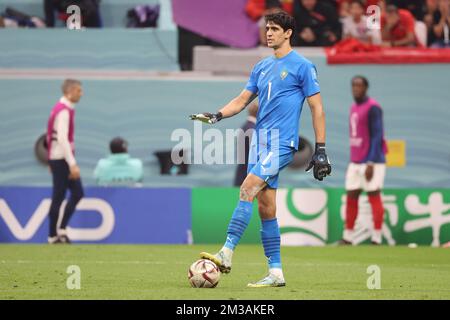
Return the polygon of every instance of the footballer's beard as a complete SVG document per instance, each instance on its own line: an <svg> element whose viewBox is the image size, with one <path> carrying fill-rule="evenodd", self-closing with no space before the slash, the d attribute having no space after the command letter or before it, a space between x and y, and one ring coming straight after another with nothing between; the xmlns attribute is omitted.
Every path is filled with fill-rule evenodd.
<svg viewBox="0 0 450 320"><path fill-rule="evenodd" d="M281 39L275 40L276 39L271 39L271 43L268 42L268 47L274 50L277 50L285 46L286 42L290 40ZM287 42L288 43L290 42Z"/></svg>
<svg viewBox="0 0 450 320"><path fill-rule="evenodd" d="M281 46L281 45L277 43L276 43L273 39L271 43L268 42L268 47L275 50L279 49Z"/></svg>
<svg viewBox="0 0 450 320"><path fill-rule="evenodd" d="M367 100L367 96L366 94L363 94L359 95L354 95L354 100L357 104L361 104Z"/></svg>

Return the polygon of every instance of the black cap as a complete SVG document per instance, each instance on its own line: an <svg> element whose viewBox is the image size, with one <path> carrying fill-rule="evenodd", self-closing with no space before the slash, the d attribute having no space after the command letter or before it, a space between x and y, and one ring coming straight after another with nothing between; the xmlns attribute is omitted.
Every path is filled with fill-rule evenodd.
<svg viewBox="0 0 450 320"><path fill-rule="evenodd" d="M122 138L121 137L117 137L113 139L112 139L110 143L110 149L111 153L115 154L118 153L126 153L127 151L128 146L128 142Z"/></svg>

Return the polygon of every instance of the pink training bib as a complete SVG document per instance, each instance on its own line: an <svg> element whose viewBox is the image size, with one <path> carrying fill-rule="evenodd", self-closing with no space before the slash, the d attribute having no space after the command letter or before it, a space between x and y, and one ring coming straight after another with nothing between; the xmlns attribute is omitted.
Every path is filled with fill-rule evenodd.
<svg viewBox="0 0 450 320"><path fill-rule="evenodd" d="M46 140L47 138L48 154L48 159L50 159L50 154L52 146L52 141L57 140L57 132L54 128L54 124L56 117L61 111L66 110L69 112L69 124L68 139L70 143L73 154L75 152L74 143L74 125L75 109L71 108L60 102L58 102L53 108L50 115L48 122L47 131L47 135Z"/></svg>

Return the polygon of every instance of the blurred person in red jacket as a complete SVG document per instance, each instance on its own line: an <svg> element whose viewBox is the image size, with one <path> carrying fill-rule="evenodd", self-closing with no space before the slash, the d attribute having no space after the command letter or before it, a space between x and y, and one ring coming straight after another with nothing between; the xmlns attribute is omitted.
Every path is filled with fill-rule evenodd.
<svg viewBox="0 0 450 320"><path fill-rule="evenodd" d="M424 0L390 0L389 3L395 5L400 9L404 9L407 10L412 13L416 20L422 21L426 12L426 1Z"/></svg>
<svg viewBox="0 0 450 320"><path fill-rule="evenodd" d="M285 11L291 15L293 14L293 6L294 0L248 0L246 5L245 10L248 16L255 21L259 21L266 13L265 13L267 9L278 7Z"/></svg>
<svg viewBox="0 0 450 320"><path fill-rule="evenodd" d="M409 11L402 9L398 9L397 6L391 4L386 6L386 8L381 16L381 23L382 45L385 47L413 47L418 44L415 33L415 20L413 16ZM379 2L383 4L383 1Z"/></svg>

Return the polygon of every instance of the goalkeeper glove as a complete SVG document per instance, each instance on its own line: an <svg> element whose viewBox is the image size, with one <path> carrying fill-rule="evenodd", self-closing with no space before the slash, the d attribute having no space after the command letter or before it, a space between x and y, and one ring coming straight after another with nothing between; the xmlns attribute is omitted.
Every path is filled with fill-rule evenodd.
<svg viewBox="0 0 450 320"><path fill-rule="evenodd" d="M188 117L192 120L197 120L201 121L205 123L213 124L219 121L223 118L223 116L221 112L216 113L216 114L209 113L205 112L207 113L193 114Z"/></svg>
<svg viewBox="0 0 450 320"><path fill-rule="evenodd" d="M314 156L313 154L311 161L305 171L310 171L313 167L313 174L315 179L322 181L326 176L331 174L331 165L329 160L325 152L325 143L316 143Z"/></svg>

